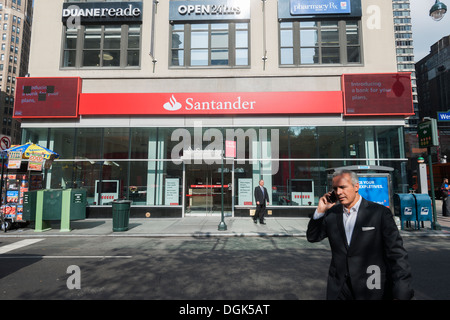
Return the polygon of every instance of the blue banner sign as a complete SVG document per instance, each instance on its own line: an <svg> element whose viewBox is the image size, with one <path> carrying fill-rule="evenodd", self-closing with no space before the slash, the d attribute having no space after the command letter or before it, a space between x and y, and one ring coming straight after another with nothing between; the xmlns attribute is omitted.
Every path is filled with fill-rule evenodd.
<svg viewBox="0 0 450 320"><path fill-rule="evenodd" d="M359 194L365 199L377 203L381 204L387 207L390 207L389 196L388 177L377 177L363 176L359 176Z"/></svg>
<svg viewBox="0 0 450 320"><path fill-rule="evenodd" d="M290 0L290 13L293 15L307 15L330 14L340 14L351 13L351 7L350 0Z"/></svg>
<svg viewBox="0 0 450 320"><path fill-rule="evenodd" d="M438 112L438 119L436 120L441 121L450 121L450 110L446 112Z"/></svg>

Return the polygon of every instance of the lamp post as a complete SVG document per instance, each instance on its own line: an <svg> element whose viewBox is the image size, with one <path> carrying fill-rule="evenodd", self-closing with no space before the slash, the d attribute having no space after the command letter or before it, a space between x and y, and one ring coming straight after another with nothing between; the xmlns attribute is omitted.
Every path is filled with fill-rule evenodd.
<svg viewBox="0 0 450 320"><path fill-rule="evenodd" d="M431 16L433 20L438 21L439 21L443 18L447 11L447 6L443 3L438 0L436 0L435 4L431 7L429 14Z"/></svg>
<svg viewBox="0 0 450 320"><path fill-rule="evenodd" d="M225 141L224 141L222 153L221 173L221 221L218 226L218 230L221 231L225 231L227 230L227 226L224 220L224 171L225 151Z"/></svg>
<svg viewBox="0 0 450 320"><path fill-rule="evenodd" d="M434 184L433 171L432 158L431 151L431 147L428 147L428 160L429 168L430 180L432 199L432 207L433 221L431 225L432 230L441 230L441 227L437 220L436 206Z"/></svg>
<svg viewBox="0 0 450 320"><path fill-rule="evenodd" d="M418 129L419 147L426 147L428 152L428 158L429 172L431 193L432 205L433 221L431 225L433 230L441 230L441 227L437 221L436 211L435 194L434 186L433 167L432 160L431 147L439 146L439 143L436 119L424 118L423 121L418 124Z"/></svg>

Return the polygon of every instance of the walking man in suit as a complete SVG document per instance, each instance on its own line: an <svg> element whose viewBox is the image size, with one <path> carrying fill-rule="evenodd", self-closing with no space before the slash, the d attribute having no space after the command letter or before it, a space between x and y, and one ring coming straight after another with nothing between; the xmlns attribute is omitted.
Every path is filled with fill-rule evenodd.
<svg viewBox="0 0 450 320"><path fill-rule="evenodd" d="M358 194L359 186L357 175L353 171L342 170L334 173L332 181L333 191L326 194L320 198L318 207L308 225L307 238L309 242L318 242L328 237L331 246L332 258L328 274L327 299L334 300L373 299L411 299L414 293L410 285L411 279L411 271L407 256L408 256L390 210L384 206L364 199Z"/></svg>
<svg viewBox="0 0 450 320"><path fill-rule="evenodd" d="M264 216L266 209L266 203L269 204L269 199L267 190L264 186L264 181L261 179L259 182L259 186L255 187L254 194L257 206L255 211L255 215L253 219L255 224L259 218L260 224L265 224L264 220Z"/></svg>

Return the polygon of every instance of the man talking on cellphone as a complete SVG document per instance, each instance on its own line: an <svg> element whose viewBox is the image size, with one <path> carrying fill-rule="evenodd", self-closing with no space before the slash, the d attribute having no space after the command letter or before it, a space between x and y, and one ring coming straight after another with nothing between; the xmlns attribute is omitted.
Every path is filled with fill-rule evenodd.
<svg viewBox="0 0 450 320"><path fill-rule="evenodd" d="M316 242L328 238L331 247L332 257L328 275L327 294L327 300L352 300L356 299L371 300L392 299L405 300L412 299L414 292L411 286L411 271L406 250L390 210L384 206L367 200L361 197L358 192L359 184L357 174L346 169L333 173L332 185L333 191L328 193L321 197L316 211L308 224L307 235L308 242Z"/></svg>

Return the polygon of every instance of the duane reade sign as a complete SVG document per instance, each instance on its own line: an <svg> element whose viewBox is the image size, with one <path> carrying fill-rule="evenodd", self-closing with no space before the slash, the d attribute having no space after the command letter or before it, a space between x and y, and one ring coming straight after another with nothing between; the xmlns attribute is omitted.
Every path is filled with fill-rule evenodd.
<svg viewBox="0 0 450 320"><path fill-rule="evenodd" d="M87 22L123 22L125 21L142 22L142 2L89 2L87 3L64 3L62 13L62 19L65 24L70 19L79 19L80 23Z"/></svg>

